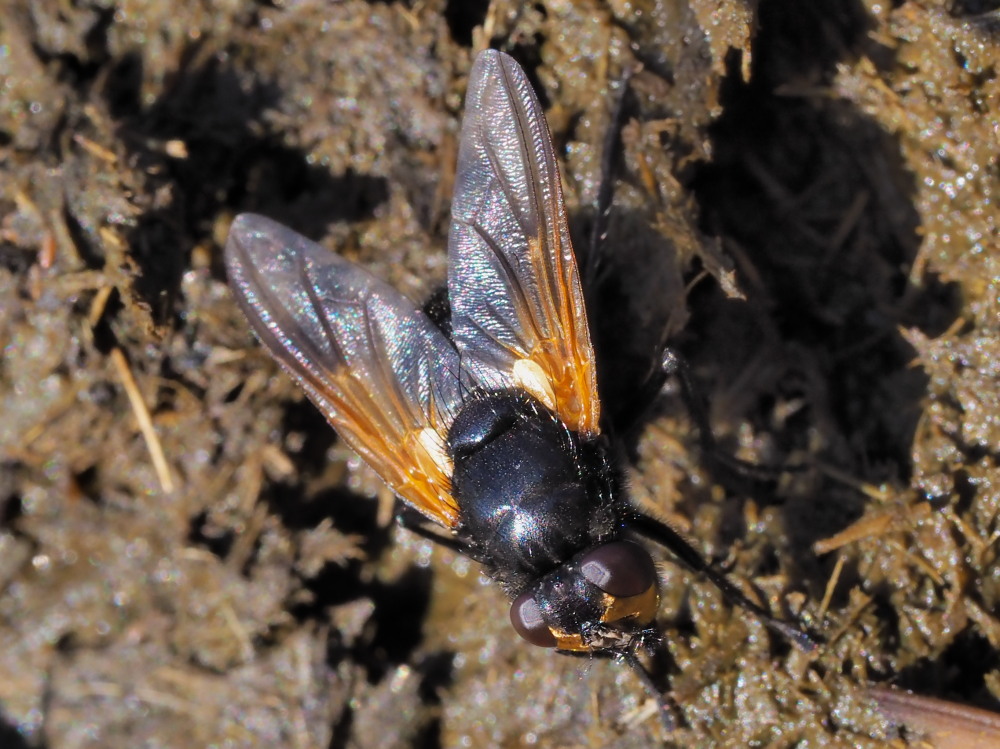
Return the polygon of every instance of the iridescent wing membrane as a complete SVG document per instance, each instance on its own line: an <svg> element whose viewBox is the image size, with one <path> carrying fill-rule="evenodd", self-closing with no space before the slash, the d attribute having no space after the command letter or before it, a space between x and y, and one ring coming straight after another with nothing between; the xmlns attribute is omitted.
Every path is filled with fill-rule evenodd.
<svg viewBox="0 0 1000 749"><path fill-rule="evenodd" d="M599 432L600 408L596 383L596 369L581 287L564 208L558 166L542 109L523 71L511 57L489 49L479 56L471 72L459 153L449 246L449 292L451 300L453 336L464 365L488 388L522 386L557 413L571 429L591 437Z"/></svg>
<svg viewBox="0 0 1000 749"><path fill-rule="evenodd" d="M404 296L363 269L273 221L245 213L234 221L225 250L231 287L257 335L282 367L295 379L344 440L411 506L447 528L456 526L458 507L450 491L451 463L446 446L447 431L461 403L462 393L458 352L438 328Z"/></svg>
<svg viewBox="0 0 1000 749"><path fill-rule="evenodd" d="M569 428L591 437L597 433L600 413L594 361L580 285L563 206L559 173L542 109L522 71L510 57L490 49L479 56L471 72L461 143L449 249L449 290L454 344L404 296L358 267L275 222L247 213L235 219L226 248L227 268L236 297L260 339L339 433L405 502L445 527L456 528L459 512L450 484L452 465L446 437L465 396L474 391L525 388L553 410Z"/></svg>

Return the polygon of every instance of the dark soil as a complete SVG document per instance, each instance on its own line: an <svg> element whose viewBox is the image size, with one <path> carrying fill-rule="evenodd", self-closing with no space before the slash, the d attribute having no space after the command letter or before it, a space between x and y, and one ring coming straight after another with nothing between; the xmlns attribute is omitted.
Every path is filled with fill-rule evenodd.
<svg viewBox="0 0 1000 749"><path fill-rule="evenodd" d="M465 79L476 50L495 45L519 59L540 92L560 156L578 255L590 253L604 146L625 71L632 71L606 240L595 244L600 269L587 289L607 412L622 411L666 339L691 361L722 454L772 468L755 481L703 451L678 395L666 392L632 441L631 493L637 503L664 516L770 609L819 633L826 642L815 659L788 646L663 552L661 626L672 651L671 682L681 728L668 741L681 746L881 746L898 736L866 691L879 683L994 709L1000 700L1000 469L1000 13L995 2L801 0L653 2L200 2L6 0L0 13L0 676L0 745L7 747L339 747L648 746L664 740L655 705L629 670L612 662L569 659L522 643L507 624L507 600L470 562L394 526L392 499L254 341L225 284L220 252L232 216L247 209L273 217L372 269L418 300L443 281L449 205Z"/></svg>

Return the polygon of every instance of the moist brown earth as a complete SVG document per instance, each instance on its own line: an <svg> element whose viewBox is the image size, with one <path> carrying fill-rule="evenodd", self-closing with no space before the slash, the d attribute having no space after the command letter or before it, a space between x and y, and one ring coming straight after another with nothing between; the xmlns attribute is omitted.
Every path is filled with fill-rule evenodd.
<svg viewBox="0 0 1000 749"><path fill-rule="evenodd" d="M988 0L708 2L264 2L6 0L0 19L0 653L0 744L6 747L337 747L648 746L665 740L654 704L629 669L607 661L568 658L521 643L507 623L507 601L468 561L394 526L392 499L254 342L228 291L219 258L229 222L241 210L268 214L369 268L420 300L444 280L449 205L465 80L476 50L496 45L524 64L543 101L559 155L578 255L598 257L587 291L607 413L621 413L666 339L690 360L722 453L765 467L752 477L703 450L677 393L666 391L628 439L631 493L637 504L664 516L765 605L824 637L816 659L795 650L662 552L662 628L674 662L669 669L679 728L668 743L684 746L903 746L907 740L876 711L867 687L885 683L993 709L1000 702L998 529L1000 430L1000 9ZM604 145L626 70L631 72L606 238L592 243Z"/></svg>

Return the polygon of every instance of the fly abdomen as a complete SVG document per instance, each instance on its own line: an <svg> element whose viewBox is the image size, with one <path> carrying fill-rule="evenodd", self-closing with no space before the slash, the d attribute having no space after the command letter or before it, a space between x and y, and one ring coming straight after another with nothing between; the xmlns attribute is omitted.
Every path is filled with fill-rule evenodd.
<svg viewBox="0 0 1000 749"><path fill-rule="evenodd" d="M459 532L470 541L471 552L509 592L518 591L582 549L594 544L595 524L600 497L591 496L581 467L578 438L532 397L523 392L499 391L478 395L464 404L449 433L448 444L454 463L452 490L460 506ZM596 528L598 535L607 529Z"/></svg>

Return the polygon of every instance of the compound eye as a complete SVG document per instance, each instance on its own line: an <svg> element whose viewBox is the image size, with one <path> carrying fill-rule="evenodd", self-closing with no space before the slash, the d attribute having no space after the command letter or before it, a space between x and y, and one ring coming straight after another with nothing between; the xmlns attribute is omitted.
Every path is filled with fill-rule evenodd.
<svg viewBox="0 0 1000 749"><path fill-rule="evenodd" d="M557 641L544 619L542 612L530 590L518 596L511 605L510 614L511 623L518 634L524 639L534 645L547 648L553 648L557 646Z"/></svg>
<svg viewBox="0 0 1000 749"><path fill-rule="evenodd" d="M614 541L595 548L582 557L580 562L582 575L588 581L606 593L617 598L636 596L645 592L656 584L657 578L655 567L651 558L646 550L634 543L626 541Z"/></svg>

